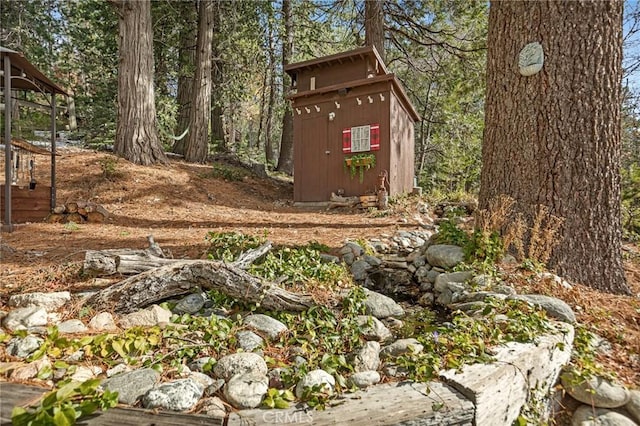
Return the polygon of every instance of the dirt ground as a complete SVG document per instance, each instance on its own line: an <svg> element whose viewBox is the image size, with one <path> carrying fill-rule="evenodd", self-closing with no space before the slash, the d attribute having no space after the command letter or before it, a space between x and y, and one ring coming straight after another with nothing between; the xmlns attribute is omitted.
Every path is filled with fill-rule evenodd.
<svg viewBox="0 0 640 426"><path fill-rule="evenodd" d="M285 179L264 179L248 176L239 181L228 181L213 176L211 165L194 165L175 160L164 166L135 166L108 154L68 148L57 160L57 198L59 203L81 200L99 203L111 213L105 224L80 223L75 225L36 223L18 225L13 233L1 233L0 256L0 310L4 307L10 294L31 291L83 290L108 285L108 281L83 278L80 272L85 249L146 248L148 235L153 235L156 242L174 258L201 258L207 246L206 236L209 231L240 231L247 234L265 234L275 244L293 245L316 241L338 249L346 240L389 235L400 229L418 229L416 200L406 200L393 206L391 213L380 218L365 211L343 209L301 208L292 206L293 184ZM616 371L621 382L640 388L640 252L637 245L625 245L627 276L636 297L615 296L602 293L577 285L570 291L543 284L530 289L562 298L574 308L580 321L612 343L612 351L599 359L608 369ZM108 179L103 172L108 165L115 166Z"/></svg>

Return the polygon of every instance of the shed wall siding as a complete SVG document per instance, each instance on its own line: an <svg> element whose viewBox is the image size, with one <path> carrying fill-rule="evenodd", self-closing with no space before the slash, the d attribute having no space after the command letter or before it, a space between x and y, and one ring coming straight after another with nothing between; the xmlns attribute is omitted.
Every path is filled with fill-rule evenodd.
<svg viewBox="0 0 640 426"><path fill-rule="evenodd" d="M402 104L394 93L390 98L391 99L390 110L391 123L390 144L390 167L389 171L390 195L395 195L407 192L411 192L413 188L414 168L414 126Z"/></svg>
<svg viewBox="0 0 640 426"><path fill-rule="evenodd" d="M323 66L314 67L313 69L306 69L299 72L297 79L297 90L301 92L311 90L310 85L311 77L315 77L315 89L318 89L340 83L366 78L367 74L367 65L365 61L359 61L357 62L349 61L342 64L333 65L329 67Z"/></svg>

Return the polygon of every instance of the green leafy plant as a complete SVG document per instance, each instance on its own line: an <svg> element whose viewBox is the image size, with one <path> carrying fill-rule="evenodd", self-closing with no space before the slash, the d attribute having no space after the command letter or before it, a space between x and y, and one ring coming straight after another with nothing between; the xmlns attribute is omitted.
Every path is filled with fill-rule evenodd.
<svg viewBox="0 0 640 426"><path fill-rule="evenodd" d="M269 388L261 404L265 407L272 408L285 409L289 407L290 402L295 401L295 396L291 390L280 390L273 388Z"/></svg>
<svg viewBox="0 0 640 426"><path fill-rule="evenodd" d="M218 260L222 260L226 262L232 262L237 259L240 254L250 249L256 248L263 244L266 239L266 235L261 237L257 236L246 235L241 233L237 233L215 232L213 231L208 233L206 239L209 243L207 254L209 259Z"/></svg>
<svg viewBox="0 0 640 426"><path fill-rule="evenodd" d="M119 175L117 170L118 158L113 156L105 156L99 160L99 164L101 169L103 178L108 180L112 180L116 179Z"/></svg>
<svg viewBox="0 0 640 426"><path fill-rule="evenodd" d="M360 183L362 183L364 179L364 172L376 166L376 156L372 153L362 153L344 158L344 166L345 170L348 170L352 179L358 174Z"/></svg>
<svg viewBox="0 0 640 426"><path fill-rule="evenodd" d="M93 413L98 410L104 410L114 407L118 401L118 392L102 391L97 390L101 379L92 379L84 382L70 382L46 394L37 406L27 407L14 407L12 414L12 424L18 426L47 426L51 425L60 426L75 425L77 420Z"/></svg>
<svg viewBox="0 0 640 426"><path fill-rule="evenodd" d="M201 176L205 178L210 178L223 179L230 182L238 182L244 180L250 173L245 169L240 167L219 163L214 163L212 167L211 171Z"/></svg>

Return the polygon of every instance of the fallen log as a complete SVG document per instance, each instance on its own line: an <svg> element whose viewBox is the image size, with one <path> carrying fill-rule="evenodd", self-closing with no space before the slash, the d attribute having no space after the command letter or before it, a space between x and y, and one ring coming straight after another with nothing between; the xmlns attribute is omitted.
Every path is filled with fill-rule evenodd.
<svg viewBox="0 0 640 426"><path fill-rule="evenodd" d="M153 236L148 236L150 247L146 249L110 249L98 251L88 250L85 253L85 258L83 268L83 272L94 276L119 274L126 275L132 275L141 273L155 268L178 263L196 262L199 260L171 259L165 258L160 246L153 240ZM269 241L259 247L248 251L240 255L238 259L231 265L240 269L247 269L250 265L269 251L272 246Z"/></svg>
<svg viewBox="0 0 640 426"><path fill-rule="evenodd" d="M291 293L271 283L254 276L233 265L217 261L201 260L186 260L146 271L140 274L133 276L100 291L88 299L86 304L99 311L114 311L121 314L133 312L165 299L189 293L196 288L219 291L227 295L251 302L260 303L261 307L272 310L301 311L315 304L309 295Z"/></svg>

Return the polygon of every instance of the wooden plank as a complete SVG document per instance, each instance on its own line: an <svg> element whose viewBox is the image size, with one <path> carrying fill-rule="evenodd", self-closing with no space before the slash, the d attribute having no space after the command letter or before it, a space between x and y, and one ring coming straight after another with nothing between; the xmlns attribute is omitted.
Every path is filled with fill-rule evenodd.
<svg viewBox="0 0 640 426"><path fill-rule="evenodd" d="M50 209L50 186L42 185L37 185L33 191L26 188L22 188L14 185L11 192L12 206L12 221L15 223L20 223L38 221L45 219L49 213ZM4 211L4 185L0 185L0 211Z"/></svg>
<svg viewBox="0 0 640 426"><path fill-rule="evenodd" d="M211 426L222 425L222 420L215 418L199 415L168 412L154 412L147 410L132 408L121 408L117 407L100 413L85 419L81 419L78 424L96 426L173 426L177 425L186 426L195 426L204 425ZM27 404L35 401L49 390L47 389L5 382L0 382L0 426L11 425L11 413L14 406Z"/></svg>
<svg viewBox="0 0 640 426"><path fill-rule="evenodd" d="M404 382L379 385L351 394L345 394L336 401L337 405L329 407L322 412L304 407L294 407L284 410L251 409L229 414L228 426L272 424L305 425L312 424L316 426L339 425L361 426L410 425L435 426L473 425L475 411L473 403L449 386L438 382L421 383Z"/></svg>

